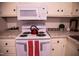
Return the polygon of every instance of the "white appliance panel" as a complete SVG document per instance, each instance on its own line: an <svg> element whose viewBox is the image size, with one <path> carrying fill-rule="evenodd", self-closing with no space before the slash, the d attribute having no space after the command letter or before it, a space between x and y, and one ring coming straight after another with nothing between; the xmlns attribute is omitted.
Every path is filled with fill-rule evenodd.
<svg viewBox="0 0 79 59"><path fill-rule="evenodd" d="M18 20L46 20L47 18L47 6L46 5L42 5L42 3L37 3L39 4L35 3L24 3L26 4L20 3L22 4L18 3L17 6L17 14L18 18L17 16Z"/></svg>
<svg viewBox="0 0 79 59"><path fill-rule="evenodd" d="M49 56L50 54L50 40L39 40L40 44L39 42L39 56ZM26 46L27 50L26 48L27 51L25 51L24 43L25 45L27 41L28 43L28 40L16 40L16 44L17 52L17 56L28 56L28 45ZM35 55L35 51L33 50L33 57ZM34 46L35 47L33 43L33 48L34 49L35 49ZM35 41L34 39L33 42ZM22 43L23 43L23 44L22 45ZM42 44L42 45L41 46L41 44Z"/></svg>

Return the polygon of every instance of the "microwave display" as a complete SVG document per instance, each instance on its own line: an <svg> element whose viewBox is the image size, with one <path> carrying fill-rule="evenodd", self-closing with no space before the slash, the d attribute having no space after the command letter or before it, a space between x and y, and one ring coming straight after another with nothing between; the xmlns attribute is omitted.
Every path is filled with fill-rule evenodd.
<svg viewBox="0 0 79 59"><path fill-rule="evenodd" d="M37 16L36 10L20 10L20 16L28 17L31 16Z"/></svg>

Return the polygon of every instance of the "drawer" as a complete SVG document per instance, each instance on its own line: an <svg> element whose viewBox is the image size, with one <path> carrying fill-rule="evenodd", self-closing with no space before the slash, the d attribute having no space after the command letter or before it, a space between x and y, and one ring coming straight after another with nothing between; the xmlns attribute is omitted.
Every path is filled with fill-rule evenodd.
<svg viewBox="0 0 79 59"><path fill-rule="evenodd" d="M53 44L60 43L60 44L65 42L65 39L59 38L53 38L51 41Z"/></svg>
<svg viewBox="0 0 79 59"><path fill-rule="evenodd" d="M51 41L53 44L62 43L62 40L56 39L52 39L52 41Z"/></svg>
<svg viewBox="0 0 79 59"><path fill-rule="evenodd" d="M0 48L1 46L6 47L10 47L15 46L15 40L13 39L2 39L4 40L0 40Z"/></svg>
<svg viewBox="0 0 79 59"><path fill-rule="evenodd" d="M16 53L16 51L15 47L0 47L0 53L7 54L12 54Z"/></svg>

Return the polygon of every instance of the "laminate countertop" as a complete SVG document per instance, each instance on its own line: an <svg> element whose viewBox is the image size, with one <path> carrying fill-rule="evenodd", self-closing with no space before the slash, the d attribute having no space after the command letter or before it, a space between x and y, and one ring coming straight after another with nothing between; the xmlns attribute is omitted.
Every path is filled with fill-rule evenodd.
<svg viewBox="0 0 79 59"><path fill-rule="evenodd" d="M18 30L7 30L5 31L0 33L0 39L5 39L16 38L16 36L21 32Z"/></svg>
<svg viewBox="0 0 79 59"><path fill-rule="evenodd" d="M79 32L73 32L61 31L48 31L48 34L52 37L50 38L57 37L68 37L70 35L79 35Z"/></svg>
<svg viewBox="0 0 79 59"><path fill-rule="evenodd" d="M61 37L61 38L65 37L73 41L78 44L79 44L79 41L76 40L70 37L70 35L74 35L72 36L77 35L79 35L79 32L73 32L61 31L48 31L48 33L52 39L56 37Z"/></svg>

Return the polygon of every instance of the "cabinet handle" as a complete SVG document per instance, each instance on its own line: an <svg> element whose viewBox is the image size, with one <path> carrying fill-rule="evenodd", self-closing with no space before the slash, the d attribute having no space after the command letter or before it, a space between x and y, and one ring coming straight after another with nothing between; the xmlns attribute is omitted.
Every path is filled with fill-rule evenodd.
<svg viewBox="0 0 79 59"><path fill-rule="evenodd" d="M59 12L59 10L56 11Z"/></svg>
<svg viewBox="0 0 79 59"><path fill-rule="evenodd" d="M16 11L16 9L13 9L13 11Z"/></svg>
<svg viewBox="0 0 79 59"><path fill-rule="evenodd" d="M59 41L56 42L59 43Z"/></svg>
<svg viewBox="0 0 79 59"><path fill-rule="evenodd" d="M8 52L8 50L5 51Z"/></svg>
<svg viewBox="0 0 79 59"><path fill-rule="evenodd" d="M60 11L63 12L63 10Z"/></svg>
<svg viewBox="0 0 79 59"><path fill-rule="evenodd" d="M76 50L79 51L79 49Z"/></svg>
<svg viewBox="0 0 79 59"><path fill-rule="evenodd" d="M46 8L41 8L44 10Z"/></svg>
<svg viewBox="0 0 79 59"><path fill-rule="evenodd" d="M54 51L54 48L51 50Z"/></svg>
<svg viewBox="0 0 79 59"><path fill-rule="evenodd" d="M76 9L76 12L78 12L78 9Z"/></svg>
<svg viewBox="0 0 79 59"><path fill-rule="evenodd" d="M5 43L5 45L8 45L8 43Z"/></svg>

